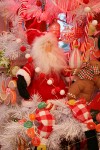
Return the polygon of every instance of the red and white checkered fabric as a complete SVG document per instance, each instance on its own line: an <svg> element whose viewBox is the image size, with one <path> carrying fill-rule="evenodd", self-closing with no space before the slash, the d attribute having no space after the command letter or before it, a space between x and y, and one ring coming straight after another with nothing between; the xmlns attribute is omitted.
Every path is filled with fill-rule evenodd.
<svg viewBox="0 0 100 150"><path fill-rule="evenodd" d="M36 119L39 123L40 125L38 127L38 132L41 137L48 138L52 130L52 126L55 124L55 120L51 113L47 110L37 110L36 113Z"/></svg>
<svg viewBox="0 0 100 150"><path fill-rule="evenodd" d="M86 104L84 104L76 103L76 104L72 106L70 104L69 107L70 107L75 118L79 120L80 122L84 123L88 123L89 121L92 122L92 120L93 122L92 117L86 106Z"/></svg>

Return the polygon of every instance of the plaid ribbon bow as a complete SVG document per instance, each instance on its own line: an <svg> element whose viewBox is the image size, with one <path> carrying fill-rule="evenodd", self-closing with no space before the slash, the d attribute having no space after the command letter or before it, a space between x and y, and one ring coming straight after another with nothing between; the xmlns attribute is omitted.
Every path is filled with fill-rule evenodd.
<svg viewBox="0 0 100 150"><path fill-rule="evenodd" d="M79 71L78 76L80 79L86 79L93 80L93 79L95 75L99 75L100 72L98 66L97 65L91 66L88 61L86 64L85 62L82 66L82 69Z"/></svg>

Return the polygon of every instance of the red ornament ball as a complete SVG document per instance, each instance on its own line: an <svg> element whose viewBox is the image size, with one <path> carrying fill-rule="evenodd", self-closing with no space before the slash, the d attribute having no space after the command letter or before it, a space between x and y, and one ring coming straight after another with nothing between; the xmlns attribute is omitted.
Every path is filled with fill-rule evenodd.
<svg viewBox="0 0 100 150"><path fill-rule="evenodd" d="M96 128L96 124L93 122L88 122L87 125L88 129L93 130Z"/></svg>
<svg viewBox="0 0 100 150"><path fill-rule="evenodd" d="M36 4L38 7L42 6L42 2L39 0L37 0Z"/></svg>
<svg viewBox="0 0 100 150"><path fill-rule="evenodd" d="M26 51L26 47L25 46L21 46L20 49L22 52Z"/></svg>
<svg viewBox="0 0 100 150"><path fill-rule="evenodd" d="M96 131L100 133L100 124L97 124L96 127Z"/></svg>
<svg viewBox="0 0 100 150"><path fill-rule="evenodd" d="M31 57L30 58L29 56L28 61L30 64L33 60L33 58Z"/></svg>
<svg viewBox="0 0 100 150"><path fill-rule="evenodd" d="M100 123L100 114L99 112L96 116L96 120Z"/></svg>
<svg viewBox="0 0 100 150"><path fill-rule="evenodd" d="M44 79L46 75L44 73L40 73L40 78L43 79Z"/></svg>
<svg viewBox="0 0 100 150"><path fill-rule="evenodd" d="M88 4L89 2L89 0L83 0L83 3Z"/></svg>
<svg viewBox="0 0 100 150"><path fill-rule="evenodd" d="M90 16L89 14L88 19L90 23L93 19L93 16L91 15Z"/></svg>

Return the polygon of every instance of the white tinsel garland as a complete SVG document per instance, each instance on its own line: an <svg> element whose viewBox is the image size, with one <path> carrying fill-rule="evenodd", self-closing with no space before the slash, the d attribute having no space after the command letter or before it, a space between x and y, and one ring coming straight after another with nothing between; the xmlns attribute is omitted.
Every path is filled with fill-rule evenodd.
<svg viewBox="0 0 100 150"><path fill-rule="evenodd" d="M66 139L66 141L70 142L71 140L74 144L75 139L77 139L81 140L85 138L84 131L88 130L87 129L87 127L82 123L81 123L73 117L73 115L71 111L67 106L65 107L58 106L57 109L52 111L52 113L56 120L56 125L53 126L53 131L50 136L47 143L48 149L49 150L56 150L54 149L60 150L60 145L61 139Z"/></svg>
<svg viewBox="0 0 100 150"><path fill-rule="evenodd" d="M0 127L2 131L2 134L0 131L0 143L2 147L2 150L6 150L10 149L11 150L15 150L17 147L17 141L18 135L19 135L25 139L28 144L29 140L29 139L27 135L26 134L26 128L21 124L17 122L14 122L14 119L24 119L29 120L29 114L34 113L36 110L38 106L38 105L41 101L41 100L38 95L36 95L33 97L33 101L31 103L31 107L25 107L25 105L21 106L16 105L15 107L1 105L0 108L0 112L2 115L0 117ZM55 106L56 104L56 108L55 110L51 110L51 114L55 117L56 124L53 126L53 130L50 135L46 142L47 148L47 150L61 150L60 144L62 139L66 139L66 141L71 142L74 144L75 140L78 139L82 141L85 137L85 135L84 133L87 129L88 128L84 125L86 124L81 123L73 117L73 115L70 109L64 104L60 101L56 100L57 101L50 100ZM1 112L2 110L2 113Z"/></svg>
<svg viewBox="0 0 100 150"><path fill-rule="evenodd" d="M11 60L15 60L19 58L20 57L22 53L20 49L21 46L25 46L26 48L26 52L29 52L30 51L30 47L27 43L25 35L24 37L23 35L24 41L19 37L17 37L14 33L8 32L4 32L4 33L0 35L0 48L3 52L5 54L3 54L5 58L7 58Z"/></svg>
<svg viewBox="0 0 100 150"><path fill-rule="evenodd" d="M17 1L13 0L7 1L9 0L1 0L0 3L0 13L1 11L0 15L4 16L2 17L10 18L8 19L14 18L15 14L16 16L17 9L18 9L20 5Z"/></svg>

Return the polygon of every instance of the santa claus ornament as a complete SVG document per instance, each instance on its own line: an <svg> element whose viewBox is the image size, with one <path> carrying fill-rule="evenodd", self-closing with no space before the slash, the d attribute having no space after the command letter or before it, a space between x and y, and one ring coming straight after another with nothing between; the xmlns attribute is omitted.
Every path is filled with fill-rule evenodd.
<svg viewBox="0 0 100 150"><path fill-rule="evenodd" d="M58 99L65 98L67 93L66 85L62 71L67 65L65 55L63 51L58 46L58 42L56 37L51 33L46 33L46 34L39 37L35 38L33 45L32 43L31 57L33 58L33 62L28 62L23 68L18 70L17 75L18 79L17 81L17 85L19 93L23 98L27 100L31 98L34 94L39 94L42 100L42 101L46 101L50 99ZM58 89L60 90L55 90Z"/></svg>

